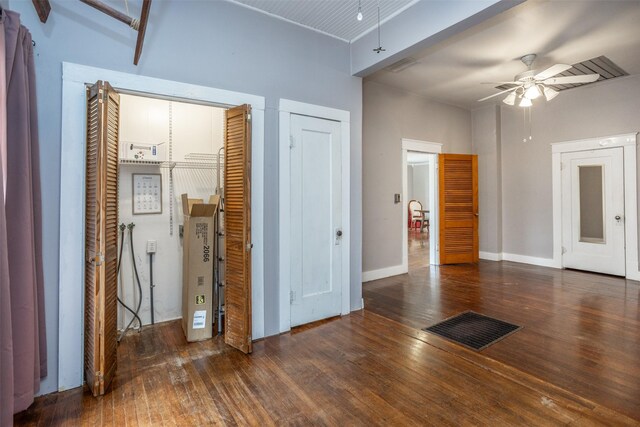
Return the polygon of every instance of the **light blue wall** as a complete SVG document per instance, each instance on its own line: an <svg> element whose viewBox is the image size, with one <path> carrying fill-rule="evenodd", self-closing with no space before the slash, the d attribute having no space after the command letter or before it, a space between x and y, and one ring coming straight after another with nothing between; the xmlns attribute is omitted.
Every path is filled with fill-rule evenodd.
<svg viewBox="0 0 640 427"><path fill-rule="evenodd" d="M430 0L428 1L418 1L398 15L381 25L381 44L386 50L377 54L372 53L372 48L378 45L378 31L371 31L351 44L351 64L353 75L366 76L411 55L416 54L436 45L446 39L452 37L525 1L524 0Z"/></svg>
<svg viewBox="0 0 640 427"><path fill-rule="evenodd" d="M278 161L278 99L284 98L351 111L351 181L352 185L351 226L352 230L351 261L352 310L361 307L361 224L362 164L361 159L362 79L350 75L350 45L224 1L153 1L142 57L138 68L132 62L136 34L124 25L75 0L52 1L52 12L46 25L39 22L30 0L2 0L2 6L21 13L22 23L29 28L35 41L40 136L41 140L44 219L43 240L49 356L49 377L43 382L42 393L54 391L57 386L58 269L59 221L66 220L59 215L60 174L61 74L63 61L264 96L266 100L265 124L265 319L267 336L278 332ZM132 5L131 15L139 15L139 5ZM122 8L122 2L111 2L114 6ZM80 209L69 205L68 209Z"/></svg>

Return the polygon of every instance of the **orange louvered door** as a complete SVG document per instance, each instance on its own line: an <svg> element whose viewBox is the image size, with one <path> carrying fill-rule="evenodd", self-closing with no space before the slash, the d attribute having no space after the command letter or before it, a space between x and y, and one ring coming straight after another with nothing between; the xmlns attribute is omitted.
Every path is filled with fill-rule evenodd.
<svg viewBox="0 0 640 427"><path fill-rule="evenodd" d="M85 233L85 380L94 396L103 395L113 379L117 363L117 270L118 172L119 96L107 82L100 81L87 89L87 131Z"/></svg>
<svg viewBox="0 0 640 427"><path fill-rule="evenodd" d="M250 106L245 105L226 110L225 121L225 151L224 194L225 272L225 342L245 353L250 353L252 349L251 310L251 195L251 144L250 121Z"/></svg>
<svg viewBox="0 0 640 427"><path fill-rule="evenodd" d="M479 257L478 224L478 180L477 155L445 154L440 154L439 159L439 230L440 264L472 263L478 261Z"/></svg>

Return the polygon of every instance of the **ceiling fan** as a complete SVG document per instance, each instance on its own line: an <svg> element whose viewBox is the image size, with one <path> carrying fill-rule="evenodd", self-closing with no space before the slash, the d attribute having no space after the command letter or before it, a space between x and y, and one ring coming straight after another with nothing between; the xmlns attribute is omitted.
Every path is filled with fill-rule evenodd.
<svg viewBox="0 0 640 427"><path fill-rule="evenodd" d="M563 64L556 64L542 71L532 69L532 65L536 58L536 54L529 54L522 57L521 60L528 68L528 70L515 76L514 81L506 82L491 82L482 84L515 85L515 86L497 93L478 100L480 102L505 94L508 94L502 101L508 105L515 105L517 100L520 107L528 107L532 106L532 100L542 96L548 101L556 97L560 92L551 87L552 85L575 84L592 83L599 79L600 74L591 74L571 76L555 76L571 68L573 65Z"/></svg>

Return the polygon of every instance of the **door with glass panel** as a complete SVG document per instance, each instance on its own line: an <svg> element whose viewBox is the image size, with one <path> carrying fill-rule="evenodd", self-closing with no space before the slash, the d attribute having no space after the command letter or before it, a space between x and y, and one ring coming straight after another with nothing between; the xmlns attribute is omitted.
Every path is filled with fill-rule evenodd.
<svg viewBox="0 0 640 427"><path fill-rule="evenodd" d="M562 209L563 267L623 276L625 275L625 235L624 212L624 169L622 148L605 149L562 154Z"/></svg>

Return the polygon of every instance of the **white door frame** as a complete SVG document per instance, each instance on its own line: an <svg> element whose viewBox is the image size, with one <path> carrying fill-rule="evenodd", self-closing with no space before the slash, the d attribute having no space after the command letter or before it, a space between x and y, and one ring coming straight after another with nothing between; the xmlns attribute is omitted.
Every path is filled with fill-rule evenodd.
<svg viewBox="0 0 640 427"><path fill-rule="evenodd" d="M252 189L251 194L252 216L252 339L264 338L264 254L263 243L264 227L263 220L264 178L264 116L265 102L264 97L108 70L63 62L61 146L59 279L58 376L58 391L81 386L83 382L84 320L84 247L85 166L86 86L100 80L108 81L115 89L146 93L161 96L228 105L250 104L252 108Z"/></svg>
<svg viewBox="0 0 640 427"><path fill-rule="evenodd" d="M430 209L430 231L429 235L430 261L431 264L439 264L439 247L438 243L439 233L439 223L438 176L437 172L438 168L438 155L442 153L442 143L436 143L402 138L402 202L403 206L402 211L403 231L402 236L403 240L402 249L402 273L408 273L408 210L406 207L408 200L407 155L408 151L432 154L435 160L433 165L429 169L430 191L430 199L434 202ZM433 196L431 193L433 189Z"/></svg>
<svg viewBox="0 0 640 427"><path fill-rule="evenodd" d="M290 194L290 153L291 129L290 122L291 114L296 114L337 121L341 123L342 167L342 228L343 232L342 271L342 295L341 314L346 316L350 311L350 112L331 108L284 99L280 99L279 104L279 296L280 314L279 329L281 333L289 331L291 327L291 318L290 295L291 288L290 267L290 207L291 203Z"/></svg>
<svg viewBox="0 0 640 427"><path fill-rule="evenodd" d="M603 149L617 147L623 147L624 165L625 232L625 251L626 279L640 280L640 266L638 256L638 227L637 184L637 132L628 134L560 142L551 144L552 148L552 180L553 214L553 266L557 268L563 268L562 257L562 216L561 157L562 153Z"/></svg>

